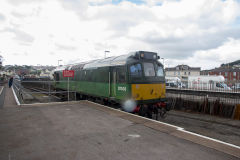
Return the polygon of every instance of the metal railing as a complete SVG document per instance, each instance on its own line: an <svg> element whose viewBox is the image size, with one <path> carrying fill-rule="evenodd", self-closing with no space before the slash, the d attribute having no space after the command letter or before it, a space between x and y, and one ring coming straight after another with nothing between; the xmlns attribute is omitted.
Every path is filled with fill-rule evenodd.
<svg viewBox="0 0 240 160"><path fill-rule="evenodd" d="M34 103L43 102L41 103L60 101L70 101L75 100L75 102L77 98L75 89L71 91L72 85L71 88L65 88L65 86L68 86L71 81L59 81L57 82L62 84L62 89L58 90L56 90L55 86L56 82L54 81L39 81L41 80L33 81L22 81L18 79L14 79L13 86L14 92L15 90L16 95L19 100L20 104L29 103Z"/></svg>
<svg viewBox="0 0 240 160"><path fill-rule="evenodd" d="M216 82L212 83L189 83L186 85L179 85L168 87L166 87L166 95L172 102L172 108L179 110L202 112L206 114L221 116L229 118L231 118L235 115L237 106L240 104L240 90L232 88L231 88L225 84L221 85L220 82Z"/></svg>
<svg viewBox="0 0 240 160"><path fill-rule="evenodd" d="M185 83L173 82L166 82L166 88L169 89L189 90L202 91L219 92L239 93L240 93L240 88L239 88L236 86L229 86L223 82L216 82L216 81L211 83L207 82L189 82Z"/></svg>
<svg viewBox="0 0 240 160"><path fill-rule="evenodd" d="M240 104L240 97L235 97L227 96L227 94L225 95L221 95L207 94L203 95L205 94L188 94L180 93L174 92L176 93L171 92L167 92L166 96L168 97L175 98L179 98L192 101L197 101L201 102L205 100L206 99L208 99L209 102L213 102L218 101L221 103L236 105L236 104Z"/></svg>

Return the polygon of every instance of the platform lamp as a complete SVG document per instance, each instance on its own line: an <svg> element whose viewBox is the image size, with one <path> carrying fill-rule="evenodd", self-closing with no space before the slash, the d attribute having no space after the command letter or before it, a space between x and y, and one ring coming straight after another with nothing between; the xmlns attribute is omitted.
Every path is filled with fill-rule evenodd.
<svg viewBox="0 0 240 160"><path fill-rule="evenodd" d="M59 67L59 62L63 60L58 60L58 65Z"/></svg>
<svg viewBox="0 0 240 160"><path fill-rule="evenodd" d="M104 58L106 58L106 53L110 53L110 51L106 51L108 50L104 51L105 55L104 54Z"/></svg>
<svg viewBox="0 0 240 160"><path fill-rule="evenodd" d="M163 68L165 68L164 63L164 58L160 58L163 60Z"/></svg>

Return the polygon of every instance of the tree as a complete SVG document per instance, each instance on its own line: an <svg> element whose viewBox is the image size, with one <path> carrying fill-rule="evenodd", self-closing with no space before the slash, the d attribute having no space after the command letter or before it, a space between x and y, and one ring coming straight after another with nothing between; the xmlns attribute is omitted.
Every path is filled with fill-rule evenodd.
<svg viewBox="0 0 240 160"><path fill-rule="evenodd" d="M0 71L2 68L2 64L3 58L0 54Z"/></svg>

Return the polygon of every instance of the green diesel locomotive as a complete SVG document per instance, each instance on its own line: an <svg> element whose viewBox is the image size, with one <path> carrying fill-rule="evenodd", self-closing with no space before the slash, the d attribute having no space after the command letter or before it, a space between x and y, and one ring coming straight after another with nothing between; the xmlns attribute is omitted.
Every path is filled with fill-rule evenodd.
<svg viewBox="0 0 240 160"><path fill-rule="evenodd" d="M141 115L151 117L153 113L159 113L162 117L168 109L166 102L165 75L163 65L158 61L159 57L155 52L137 51L137 52L133 52L126 55L106 58L78 64L74 65L70 65L62 69L58 69L54 72L55 88L59 90L66 90L69 86L69 90L76 91L81 98L92 98L99 99L105 103L117 103L127 107L129 101L134 102L129 104L134 104L133 109L123 108L129 112L137 112ZM69 79L70 83L68 87L66 82L69 78L63 77L62 70L74 70L74 77Z"/></svg>

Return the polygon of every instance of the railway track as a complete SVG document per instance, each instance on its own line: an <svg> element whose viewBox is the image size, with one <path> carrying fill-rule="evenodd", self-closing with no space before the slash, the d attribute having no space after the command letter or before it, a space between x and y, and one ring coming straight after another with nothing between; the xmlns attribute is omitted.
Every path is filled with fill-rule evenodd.
<svg viewBox="0 0 240 160"><path fill-rule="evenodd" d="M23 93L25 94L25 97L23 95L22 97L22 101L23 99L24 103L39 103L56 102L60 102L62 101L61 98L60 98L56 96L54 91L47 91L46 89L34 87L25 87L22 92ZM24 98L26 97L27 97L28 98Z"/></svg>
<svg viewBox="0 0 240 160"><path fill-rule="evenodd" d="M188 113L180 111L173 111L175 110L168 112L166 118L164 119L160 119L160 121L174 125L184 128L189 131L202 135L206 136L226 142L240 146L240 121L238 120L233 120L219 117L195 113Z"/></svg>

